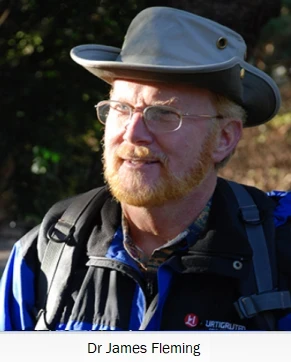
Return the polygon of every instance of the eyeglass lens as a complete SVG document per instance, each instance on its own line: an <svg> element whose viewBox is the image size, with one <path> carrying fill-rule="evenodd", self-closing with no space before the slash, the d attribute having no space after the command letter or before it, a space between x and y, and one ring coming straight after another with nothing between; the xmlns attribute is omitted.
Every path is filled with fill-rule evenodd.
<svg viewBox="0 0 291 362"><path fill-rule="evenodd" d="M180 125L180 115L174 111L170 107L164 106L151 106L146 108L143 114L145 122L150 130L154 132L168 132L176 130ZM128 122L131 116L132 109L127 105L119 102L113 101L108 101L106 102L101 102L97 107L97 114L100 121L104 124L109 120L116 121L118 126L122 126Z"/></svg>

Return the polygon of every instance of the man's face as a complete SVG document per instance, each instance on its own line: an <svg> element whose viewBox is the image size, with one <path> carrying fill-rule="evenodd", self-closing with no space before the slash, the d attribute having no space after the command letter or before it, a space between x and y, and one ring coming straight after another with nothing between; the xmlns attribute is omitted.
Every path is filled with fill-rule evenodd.
<svg viewBox="0 0 291 362"><path fill-rule="evenodd" d="M181 86L154 83L150 84L139 83L120 80L116 80L113 85L113 89L110 99L130 104L135 110L132 117L124 126L119 125L113 117L109 117L105 127L104 146L104 174L113 195L122 203L144 207L159 206L170 200L175 200L185 197L202 183L209 171L213 171L214 165L212 158L212 151L215 146L217 129L213 120L209 119L185 117L183 121L181 128L173 132L157 134L149 130L143 120L142 111L149 105L168 105L177 109L183 113L215 115L216 111L208 91Z"/></svg>

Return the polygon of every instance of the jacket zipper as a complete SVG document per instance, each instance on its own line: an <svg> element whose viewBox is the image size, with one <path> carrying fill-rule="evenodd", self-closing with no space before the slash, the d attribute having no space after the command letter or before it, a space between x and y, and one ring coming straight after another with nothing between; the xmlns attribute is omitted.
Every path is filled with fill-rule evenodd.
<svg viewBox="0 0 291 362"><path fill-rule="evenodd" d="M145 275L146 293L147 304L150 304L153 298L157 293L156 286L156 275L152 274L153 273L149 273Z"/></svg>

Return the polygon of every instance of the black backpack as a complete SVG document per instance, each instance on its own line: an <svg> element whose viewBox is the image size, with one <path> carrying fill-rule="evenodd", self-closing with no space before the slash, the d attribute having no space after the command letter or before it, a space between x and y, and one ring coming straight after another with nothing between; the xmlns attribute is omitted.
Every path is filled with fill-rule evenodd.
<svg viewBox="0 0 291 362"><path fill-rule="evenodd" d="M59 319L69 289L70 281L79 257L84 250L84 246L92 228L93 219L100 210L105 208L110 213L115 213L117 208L112 207L113 200L106 187L92 190L86 193L58 203L49 211L40 227L31 231L30 237L39 233L49 241L42 249L38 251L41 262L37 285L37 307L38 311L35 330L51 330ZM253 250L253 274L245 284L240 286L241 297L235 302L235 308L241 318L256 318L256 323L259 329L266 330L276 330L277 316L274 311L291 309L291 273L290 269L291 257L291 229L289 223L277 228L273 247L278 253L272 257L279 260L271 260L263 229L259 211L251 196L244 186L231 181L227 181L235 196L239 205L241 217L244 223L249 242ZM280 262L280 288L275 288L273 281L274 272L278 274L277 270L272 270L272 266Z"/></svg>

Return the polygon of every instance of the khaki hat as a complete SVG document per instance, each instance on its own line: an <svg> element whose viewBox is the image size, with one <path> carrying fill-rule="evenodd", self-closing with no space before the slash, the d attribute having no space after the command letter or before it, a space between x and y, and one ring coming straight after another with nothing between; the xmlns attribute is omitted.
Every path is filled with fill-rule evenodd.
<svg viewBox="0 0 291 362"><path fill-rule="evenodd" d="M245 127L255 126L266 122L276 115L280 106L280 92L274 81L265 73L245 61L246 45L242 37L232 30L213 21L182 10L164 7L152 7L144 10L135 17L129 27L122 48L91 44L77 46L71 50L71 56L73 60L98 77L110 84L117 78L132 80L192 84L196 87L205 88L227 97L243 107L247 113L247 119Z"/></svg>

